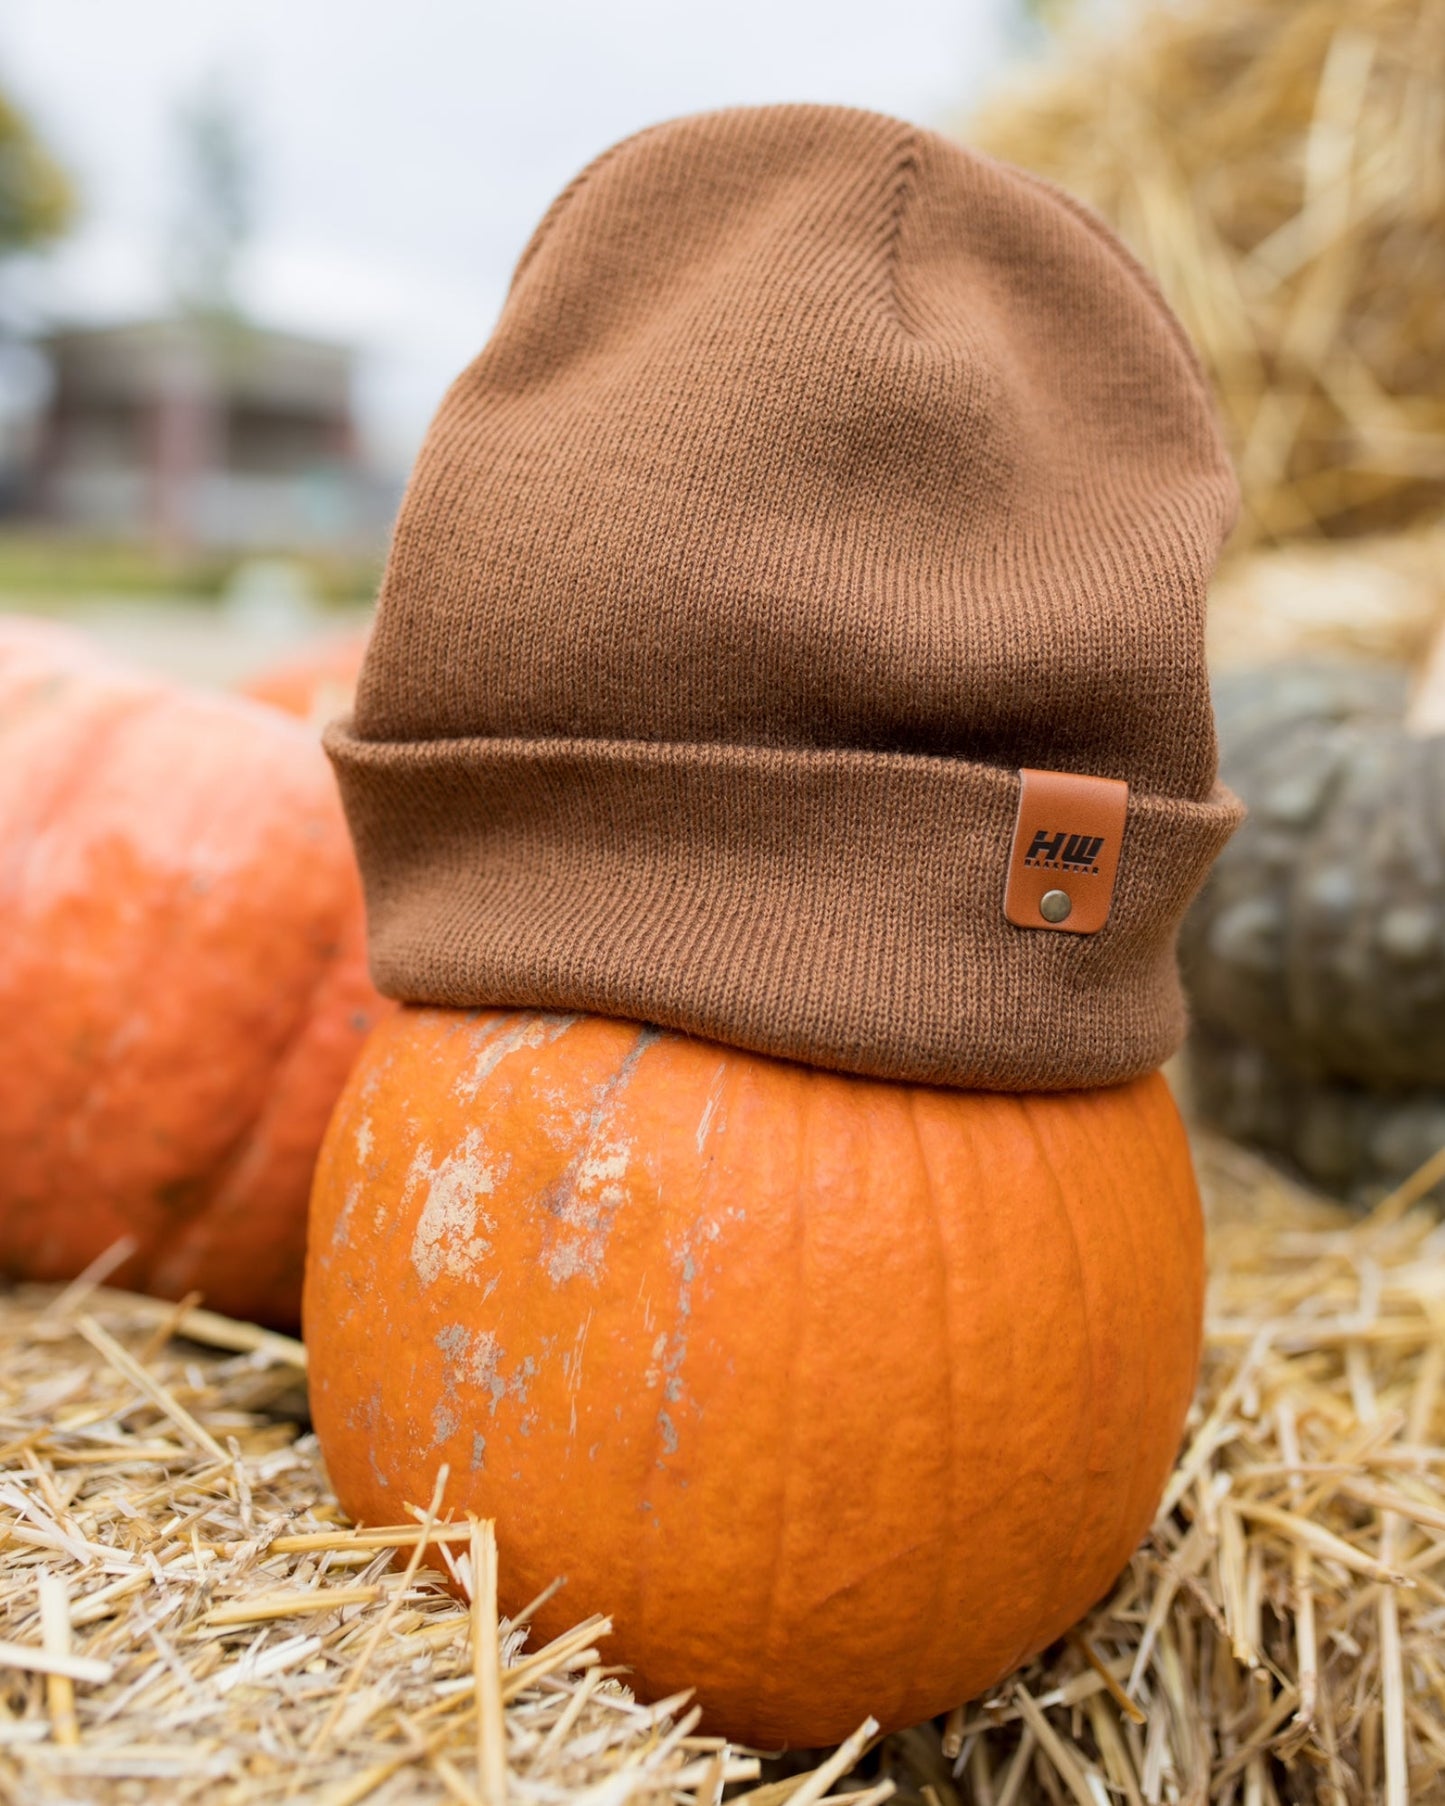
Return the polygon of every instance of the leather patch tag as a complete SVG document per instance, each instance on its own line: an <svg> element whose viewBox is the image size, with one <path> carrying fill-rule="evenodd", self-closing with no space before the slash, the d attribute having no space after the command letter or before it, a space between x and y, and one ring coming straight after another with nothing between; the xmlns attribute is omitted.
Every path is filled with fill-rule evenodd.
<svg viewBox="0 0 1445 1806"><path fill-rule="evenodd" d="M1006 920L1021 927L1090 935L1103 927L1110 914L1127 815L1128 783L1118 780L1077 774L1022 769L1019 808L1015 826L1004 901Z"/></svg>

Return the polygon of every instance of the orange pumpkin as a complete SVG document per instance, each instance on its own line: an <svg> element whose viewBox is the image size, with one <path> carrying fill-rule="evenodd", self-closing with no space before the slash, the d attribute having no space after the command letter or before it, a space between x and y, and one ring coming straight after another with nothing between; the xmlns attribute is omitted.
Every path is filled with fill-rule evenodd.
<svg viewBox="0 0 1445 1806"><path fill-rule="evenodd" d="M197 1289L222 1311L284 1324L298 1317L308 1184L328 1115L362 1039L384 1007L367 978L359 881L329 766L312 729L244 699L185 690L111 665L79 634L12 617L0 622L0 1096L0 1273L31 1279L65 1280L127 1235L138 1244L115 1281L173 1296Z"/></svg>
<svg viewBox="0 0 1445 1806"><path fill-rule="evenodd" d="M369 637L369 629L326 635L292 656L267 668L240 685L241 693L318 726L349 709Z"/></svg>
<svg viewBox="0 0 1445 1806"><path fill-rule="evenodd" d="M329 1128L315 1179L305 1310L315 1422L340 1501L358 1520L395 1522L430 1497L440 1463L451 1469L443 1510L496 1516L505 1606L515 1611L560 1573L567 1584L535 1619L542 1639L594 1609L615 1616L613 1652L650 1697L693 1685L713 1729L761 1746L830 1743L871 1712L887 1727L913 1722L978 1694L1065 1630L1115 1579L1149 1523L1174 1456L1195 1379L1202 1315L1202 1226L1186 1136L1160 1075L1102 1091L1026 1096L952 1092L835 1075L603 1018L406 1008L378 1027L354 1069Z"/></svg>

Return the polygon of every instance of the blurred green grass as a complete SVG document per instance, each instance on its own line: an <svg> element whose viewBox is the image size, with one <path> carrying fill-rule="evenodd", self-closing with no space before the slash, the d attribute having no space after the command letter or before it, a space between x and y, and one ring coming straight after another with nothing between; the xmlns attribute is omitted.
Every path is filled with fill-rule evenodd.
<svg viewBox="0 0 1445 1806"><path fill-rule="evenodd" d="M200 606L221 602L241 567L255 562L256 554L169 554L142 544L94 541L27 530L0 530L0 606L37 612L64 611L77 600L109 597L190 603ZM278 548L271 554L303 572L309 593L321 607L347 609L371 602L381 578L381 559L370 555L317 554Z"/></svg>

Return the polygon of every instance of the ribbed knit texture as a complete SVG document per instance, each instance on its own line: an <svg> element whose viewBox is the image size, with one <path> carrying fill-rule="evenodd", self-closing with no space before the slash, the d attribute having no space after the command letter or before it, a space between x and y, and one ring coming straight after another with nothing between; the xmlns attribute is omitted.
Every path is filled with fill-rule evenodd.
<svg viewBox="0 0 1445 1806"><path fill-rule="evenodd" d="M446 1004L543 1006L639 1018L823 1066L919 1081L1025 1090L1115 1082L1158 1064L1184 1028L1173 949L1180 916L1239 814L1219 787L1201 629L1206 585L1236 497L1196 359L1150 281L1093 216L1036 179L888 117L803 105L723 112L656 127L605 153L555 201L522 257L496 334L447 395L419 458L400 515L353 719L328 733L366 880L374 975L389 994ZM1124 778L1132 792L1113 912L1097 935L1055 934L1012 926L1002 908L1022 766Z"/></svg>

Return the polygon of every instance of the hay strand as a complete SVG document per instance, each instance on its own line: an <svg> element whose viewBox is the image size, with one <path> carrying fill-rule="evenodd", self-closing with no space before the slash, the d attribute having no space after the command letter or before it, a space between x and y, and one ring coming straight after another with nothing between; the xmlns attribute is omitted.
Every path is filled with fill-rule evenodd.
<svg viewBox="0 0 1445 1806"><path fill-rule="evenodd" d="M477 1703L477 1758L478 1792L483 1806L504 1806L507 1795L507 1753L498 1641L497 1554L494 1523L489 1520L472 1520L470 1541L471 1635L474 1686Z"/></svg>

